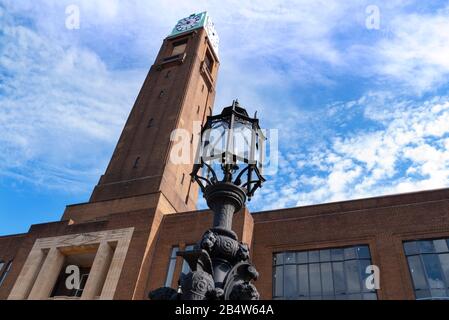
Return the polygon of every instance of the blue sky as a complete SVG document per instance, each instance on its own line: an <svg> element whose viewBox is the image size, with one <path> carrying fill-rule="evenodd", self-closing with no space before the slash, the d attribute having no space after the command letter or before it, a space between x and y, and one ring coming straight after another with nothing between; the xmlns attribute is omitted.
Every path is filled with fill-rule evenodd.
<svg viewBox="0 0 449 320"><path fill-rule="evenodd" d="M105 169L127 116L164 37L170 32L177 20L194 12L209 11L220 37L220 67L215 110L219 110L237 97L251 114L257 110L263 127L279 129L280 158L278 176L271 177L250 203L250 210L256 211L445 187L449 187L449 6L447 1L304 0L300 1L130 1L108 0L32 1L0 0L0 234L26 232L31 224L58 220L67 204L87 201L94 186ZM80 9L80 29L70 30L65 27L65 7L75 3ZM380 9L380 29L366 28L367 7L373 5Z"/></svg>

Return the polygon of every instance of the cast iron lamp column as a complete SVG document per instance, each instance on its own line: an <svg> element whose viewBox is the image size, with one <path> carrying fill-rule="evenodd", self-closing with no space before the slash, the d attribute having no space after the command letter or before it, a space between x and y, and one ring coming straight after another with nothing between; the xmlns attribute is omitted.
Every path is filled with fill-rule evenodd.
<svg viewBox="0 0 449 320"><path fill-rule="evenodd" d="M202 130L200 144L197 151L196 163L191 174L192 178L199 184L208 205L214 214L213 227L206 231L194 250L176 253L186 260L191 270L187 275L181 275L179 292L169 288L160 288L150 293L150 299L212 300L259 300L259 294L252 281L257 279L258 273L249 260L249 250L248 245L238 241L238 237L232 229L233 215L244 207L247 198L251 198L255 192L265 180L261 174L261 170L263 162L265 138L260 128L258 119L249 117L245 109L239 106L238 101L233 101L232 105L223 109L220 115L209 116L205 125Z"/></svg>

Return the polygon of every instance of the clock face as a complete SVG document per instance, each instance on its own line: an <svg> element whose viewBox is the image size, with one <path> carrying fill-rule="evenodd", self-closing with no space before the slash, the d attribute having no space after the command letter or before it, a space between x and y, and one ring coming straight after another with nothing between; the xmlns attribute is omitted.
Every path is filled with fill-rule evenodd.
<svg viewBox="0 0 449 320"><path fill-rule="evenodd" d="M194 14L190 16L180 20L175 27L175 29L179 32L183 32L197 27L201 20L202 16L201 14L196 15Z"/></svg>
<svg viewBox="0 0 449 320"><path fill-rule="evenodd" d="M202 12L200 13L196 13L189 16L178 21L173 30L170 36L176 36L185 32L195 29L199 28L204 27L207 33L208 38L215 53L218 54L218 36L213 23L207 13L208 12Z"/></svg>
<svg viewBox="0 0 449 320"><path fill-rule="evenodd" d="M218 54L218 50L219 38L216 31L213 22L212 23L211 19L208 19L205 27L208 37L214 50L216 54Z"/></svg>

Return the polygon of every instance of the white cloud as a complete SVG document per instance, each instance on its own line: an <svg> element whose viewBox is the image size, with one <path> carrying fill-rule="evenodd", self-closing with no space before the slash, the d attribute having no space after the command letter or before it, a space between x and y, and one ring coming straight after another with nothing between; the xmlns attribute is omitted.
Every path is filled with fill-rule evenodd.
<svg viewBox="0 0 449 320"><path fill-rule="evenodd" d="M0 82L2 82L0 100L0 175L12 177L20 181L27 181L40 186L75 191L84 191L92 186L104 168L136 93L135 88L141 83L145 70L138 72L132 70L125 72L111 71L94 52L38 34L30 28L20 24L0 6L3 18L1 24L2 33L0 41L4 44L0 50Z"/></svg>
<svg viewBox="0 0 449 320"><path fill-rule="evenodd" d="M288 171L297 173L294 179L273 177L274 181L268 181L268 187L259 199L263 204L257 209L269 209L359 198L389 194L440 188L449 186L449 117L449 97L433 99L422 103L417 103L389 100L389 104L383 107L381 120L375 120L384 126L380 129L372 132L357 131L343 138L332 139L330 143L305 156L298 153L298 150L284 150L289 159L299 158L297 167L293 161L280 168L280 176L286 176ZM377 103L367 106L367 117L375 111L381 111ZM261 201L267 194L271 194L273 202ZM292 186L291 181L295 179L301 183ZM363 101L370 100L365 97Z"/></svg>
<svg viewBox="0 0 449 320"><path fill-rule="evenodd" d="M435 89L445 81L449 72L449 32L449 7L432 14L403 13L396 16L389 22L390 36L383 39L378 43L373 53L379 57L373 57L380 62L376 66L378 74L389 77L404 83L415 90L419 93Z"/></svg>

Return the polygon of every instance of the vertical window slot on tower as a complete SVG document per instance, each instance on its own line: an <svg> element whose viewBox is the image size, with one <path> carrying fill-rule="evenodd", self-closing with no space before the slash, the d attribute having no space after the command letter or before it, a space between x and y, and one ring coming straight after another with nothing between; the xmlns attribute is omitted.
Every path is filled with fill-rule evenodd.
<svg viewBox="0 0 449 320"><path fill-rule="evenodd" d="M171 56L173 56L181 54L185 52L186 51L187 41L188 39L186 38L179 41L173 43L173 48L171 54Z"/></svg>
<svg viewBox="0 0 449 320"><path fill-rule="evenodd" d="M147 128L149 128L153 126L153 123L154 119L152 118L150 118L147 124Z"/></svg>
<svg viewBox="0 0 449 320"><path fill-rule="evenodd" d="M181 185L183 185L185 177L185 173L183 173L182 176L181 181Z"/></svg>
<svg viewBox="0 0 449 320"><path fill-rule="evenodd" d="M159 96L159 98L163 97L165 93L164 94L164 90L161 90Z"/></svg>
<svg viewBox="0 0 449 320"><path fill-rule="evenodd" d="M214 64L214 60L209 52L206 52L205 58L204 59L204 63L207 70L212 74Z"/></svg>
<svg viewBox="0 0 449 320"><path fill-rule="evenodd" d="M140 160L140 159L139 155L135 160L133 167L133 168L137 168L139 160Z"/></svg>
<svg viewBox="0 0 449 320"><path fill-rule="evenodd" d="M169 78L171 71L172 70L168 70L165 76L165 78Z"/></svg>
<svg viewBox="0 0 449 320"><path fill-rule="evenodd" d="M198 104L197 109L197 114L199 114L200 110L200 106Z"/></svg>

